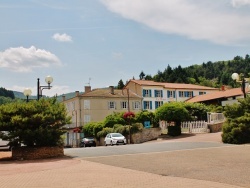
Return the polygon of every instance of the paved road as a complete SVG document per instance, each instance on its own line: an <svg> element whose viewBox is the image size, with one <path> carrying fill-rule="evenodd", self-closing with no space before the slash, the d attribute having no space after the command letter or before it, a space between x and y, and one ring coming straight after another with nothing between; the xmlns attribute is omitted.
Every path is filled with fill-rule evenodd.
<svg viewBox="0 0 250 188"><path fill-rule="evenodd" d="M245 187L250 187L250 145L230 145L221 143L220 138L220 133L215 133L217 134L201 135L186 138L172 139L141 144L121 146L114 146L91 148L66 149L65 154L73 156L85 161L89 161L103 164L118 167L155 174L170 177L182 177L192 179L211 181ZM208 137L213 137L217 139L209 139Z"/></svg>

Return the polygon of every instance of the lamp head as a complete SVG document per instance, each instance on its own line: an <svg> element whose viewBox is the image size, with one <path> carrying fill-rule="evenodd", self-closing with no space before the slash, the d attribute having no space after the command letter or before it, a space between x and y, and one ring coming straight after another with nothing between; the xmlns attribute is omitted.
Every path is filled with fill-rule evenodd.
<svg viewBox="0 0 250 188"><path fill-rule="evenodd" d="M46 83L50 85L53 81L53 77L49 76L48 75L45 79Z"/></svg>
<svg viewBox="0 0 250 188"><path fill-rule="evenodd" d="M23 93L26 97L31 96L32 91L30 90L32 89L26 88L25 88L23 92Z"/></svg>
<svg viewBox="0 0 250 188"><path fill-rule="evenodd" d="M232 75L232 79L237 81L238 79L239 81L239 74L237 73L233 73Z"/></svg>

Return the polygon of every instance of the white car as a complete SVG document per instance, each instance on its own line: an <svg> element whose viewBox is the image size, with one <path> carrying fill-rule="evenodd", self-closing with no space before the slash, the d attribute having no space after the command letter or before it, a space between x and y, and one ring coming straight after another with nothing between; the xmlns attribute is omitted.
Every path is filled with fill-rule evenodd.
<svg viewBox="0 0 250 188"><path fill-rule="evenodd" d="M104 140L104 142L105 146L109 145L113 146L112 145L124 144L125 146L126 142L126 139L122 134L118 133L111 133L107 134Z"/></svg>

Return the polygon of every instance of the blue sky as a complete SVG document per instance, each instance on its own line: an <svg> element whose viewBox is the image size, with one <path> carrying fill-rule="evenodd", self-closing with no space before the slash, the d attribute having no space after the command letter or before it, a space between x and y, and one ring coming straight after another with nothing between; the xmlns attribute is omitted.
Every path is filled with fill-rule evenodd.
<svg viewBox="0 0 250 188"><path fill-rule="evenodd" d="M0 0L0 87L21 92L27 87L32 89L32 95L36 95L37 78L41 79L41 85L46 85L44 80L47 75L51 75L54 79L51 90L44 90L42 94L51 96L76 91L84 91L84 87L90 83L92 88L101 88L114 85L121 79L125 82L133 77L138 79L141 71L146 74L155 75L158 70L164 71L168 64L173 68L179 65L184 67L209 61L229 60L238 55L245 57L246 54L250 54L250 0L142 0Z"/></svg>

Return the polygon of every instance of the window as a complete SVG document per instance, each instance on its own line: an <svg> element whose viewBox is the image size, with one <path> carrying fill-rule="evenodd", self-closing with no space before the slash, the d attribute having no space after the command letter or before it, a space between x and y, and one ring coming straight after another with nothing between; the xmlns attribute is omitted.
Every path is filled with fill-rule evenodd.
<svg viewBox="0 0 250 188"><path fill-rule="evenodd" d="M144 109L152 109L152 101L144 101Z"/></svg>
<svg viewBox="0 0 250 188"><path fill-rule="evenodd" d="M168 90L167 92L168 98L175 98L175 91Z"/></svg>
<svg viewBox="0 0 250 188"><path fill-rule="evenodd" d="M90 119L90 115L84 115L84 124L89 123L91 118Z"/></svg>
<svg viewBox="0 0 250 188"><path fill-rule="evenodd" d="M115 102L114 101L110 101L108 104L108 109L115 109Z"/></svg>
<svg viewBox="0 0 250 188"><path fill-rule="evenodd" d="M199 95L203 95L207 93L205 92L199 92Z"/></svg>
<svg viewBox="0 0 250 188"><path fill-rule="evenodd" d="M133 108L136 109L140 109L140 105L141 106L139 101L137 101L133 103Z"/></svg>
<svg viewBox="0 0 250 188"><path fill-rule="evenodd" d="M155 109L156 109L162 105L163 103L163 101L155 101Z"/></svg>
<svg viewBox="0 0 250 188"><path fill-rule="evenodd" d="M143 97L151 97L151 90L143 89Z"/></svg>
<svg viewBox="0 0 250 188"><path fill-rule="evenodd" d="M163 97L163 93L162 90L157 90L153 91L155 92L155 97Z"/></svg>
<svg viewBox="0 0 250 188"><path fill-rule="evenodd" d="M193 96L193 92L189 91L179 91L179 97L192 97Z"/></svg>
<svg viewBox="0 0 250 188"><path fill-rule="evenodd" d="M121 108L123 109L127 109L127 101L123 101L122 103L121 101Z"/></svg>
<svg viewBox="0 0 250 188"><path fill-rule="evenodd" d="M83 106L84 104L84 109L90 109L90 101L88 100L84 100L83 103L84 103Z"/></svg>

